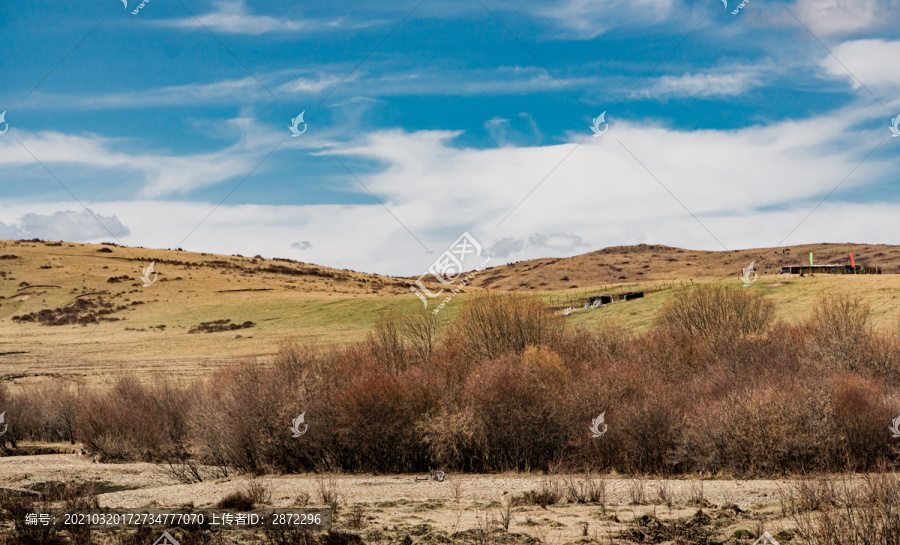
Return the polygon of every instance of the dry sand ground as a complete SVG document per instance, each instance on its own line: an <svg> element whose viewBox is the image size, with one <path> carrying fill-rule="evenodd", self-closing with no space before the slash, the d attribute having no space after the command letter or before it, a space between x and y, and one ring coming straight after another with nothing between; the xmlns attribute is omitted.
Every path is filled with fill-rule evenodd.
<svg viewBox="0 0 900 545"><path fill-rule="evenodd" d="M630 520L651 515L662 521L691 518L697 511L696 497L702 486L705 511L711 518L704 528L722 542L744 543L731 537L742 528L754 534L762 528L773 534L793 527L790 520L782 517L778 493L790 486L791 480L746 480L686 478L665 480L631 478L609 475L602 477L606 485L606 505L558 503L544 509L539 506L513 506L509 532L521 534L514 542L528 535L548 543L573 543L584 538L584 523L588 523L587 537L603 542L627 529ZM450 474L444 482L416 482L413 475L341 475L334 478L341 502L335 528L359 533L371 543L374 535L394 541L409 533L414 542L431 541L427 536L450 535L500 521L504 492L509 496L539 488L547 475L508 473L491 475ZM96 481L102 486L101 507L177 507L192 503L196 507L209 507L231 492L245 489L252 478L238 475L194 484L181 484L154 465L142 463L110 464L93 463L88 456L53 454L0 458L0 487L22 490L38 487L47 482ZM270 507L296 506L298 496L310 494L312 506L321 506L320 485L328 479L320 475L261 476L257 480L271 491ZM362 505L368 516L367 528L348 530L345 516L355 505ZM647 499L643 505L633 505L633 493L642 488ZM660 487L666 487L671 497L671 507L659 498ZM651 539L651 543L670 541Z"/></svg>

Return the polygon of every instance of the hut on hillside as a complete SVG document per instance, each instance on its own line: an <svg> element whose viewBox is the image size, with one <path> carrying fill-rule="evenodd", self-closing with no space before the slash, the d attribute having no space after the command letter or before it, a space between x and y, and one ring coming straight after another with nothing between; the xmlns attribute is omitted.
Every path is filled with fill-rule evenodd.
<svg viewBox="0 0 900 545"><path fill-rule="evenodd" d="M826 265L807 265L783 266L781 270L782 274L802 275L824 274L881 274L880 268L876 267L865 267L861 265L854 265L828 264Z"/></svg>

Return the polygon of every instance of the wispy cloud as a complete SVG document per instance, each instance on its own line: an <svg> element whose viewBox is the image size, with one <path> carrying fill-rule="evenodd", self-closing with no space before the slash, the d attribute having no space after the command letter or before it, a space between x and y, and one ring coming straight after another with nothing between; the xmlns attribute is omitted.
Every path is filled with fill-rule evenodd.
<svg viewBox="0 0 900 545"><path fill-rule="evenodd" d="M141 196L149 198L185 194L248 173L264 154L274 148L279 139L278 135L259 130L255 122L248 118L237 118L221 122L222 128L236 135L238 141L218 151L207 153L178 155L173 153L149 152L130 153L122 150L129 146L127 141L92 135L71 135L53 131L44 131L35 133L21 132L19 137L25 149L13 140L0 141L0 168L27 167L34 164L32 153L47 165L75 166L104 171L104 177L117 173L113 178L118 181L124 178L138 181L142 185Z"/></svg>
<svg viewBox="0 0 900 545"><path fill-rule="evenodd" d="M640 90L633 95L638 98L647 98L660 99L667 98L732 96L742 94L753 88L764 86L768 83L764 78L765 73L771 73L771 67L765 68L761 66L732 66L734 67L719 68L696 73L689 73L678 76L668 75L661 76L645 85L645 89Z"/></svg>
<svg viewBox="0 0 900 545"><path fill-rule="evenodd" d="M178 19L161 21L156 24L172 28L191 29L206 28L212 31L230 34L244 34L256 36L271 33L285 33L308 32L342 28L350 29L359 28L380 24L379 22L351 23L342 18L327 20L319 20L313 19L301 20L255 15L249 13L242 0L222 0L216 3L216 10L210 13Z"/></svg>
<svg viewBox="0 0 900 545"><path fill-rule="evenodd" d="M896 0L798 0L791 8L800 20L818 37L849 36L896 27L897 19L896 15L900 7L900 1Z"/></svg>
<svg viewBox="0 0 900 545"><path fill-rule="evenodd" d="M876 154L859 166L860 161L884 136L879 106L850 107L800 121L793 120L735 130L681 130L619 122L606 138L596 139L573 135L567 144L479 149L458 146L458 132L389 130L368 133L352 145L328 144L336 155L375 159L379 170L355 174L391 211L389 215L379 203L344 205L223 205L181 246L189 250L273 256L303 255L305 261L374 272L413 275L434 261L407 232L407 227L433 249L445 247L462 231L470 231L496 258L511 261L556 255L572 255L600 247L647 242L705 249L722 249L668 192L668 188L730 248L777 245L847 174L854 173L788 240L788 244L829 240L856 240L887 243L900 226L900 204L880 197L869 202L848 202L847 192L888 182L900 168L900 158ZM123 242L163 248L179 243L213 207L213 202L139 201L86 203L104 217L128 218L129 235ZM0 219L18 218L37 209L43 216L71 208L71 204L0 203ZM554 173L499 227L498 221L555 167ZM639 165L622 143L645 164ZM351 179L347 185L363 192ZM298 231L305 240L297 242Z"/></svg>
<svg viewBox="0 0 900 545"><path fill-rule="evenodd" d="M613 29L624 28L647 27L671 21L671 17L680 3L680 0L609 0L601 2L594 0L558 0L548 7L539 7L531 8L532 12L543 20L553 22L560 30L559 37L570 39L592 39Z"/></svg>
<svg viewBox="0 0 900 545"><path fill-rule="evenodd" d="M494 69L442 70L435 68L424 70L393 65L377 67L378 72L352 73L338 90L338 95L395 96L429 95L434 96L475 96L559 92L560 84L543 69L536 67L498 67ZM271 102L271 96L254 77L224 80L216 82L157 87L132 92L90 95L56 95L35 93L24 106L30 109L68 109L143 108L157 106L228 104L245 106L249 103ZM257 74L261 82L280 96L312 96L332 88L346 76L350 68L341 64L316 70L312 75L298 75L296 70ZM565 86L572 88L586 86L596 82L593 77L563 79Z"/></svg>

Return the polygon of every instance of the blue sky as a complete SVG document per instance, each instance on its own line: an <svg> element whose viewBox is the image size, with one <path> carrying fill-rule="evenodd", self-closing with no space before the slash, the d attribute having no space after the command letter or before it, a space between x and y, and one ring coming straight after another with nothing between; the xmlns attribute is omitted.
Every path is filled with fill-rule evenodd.
<svg viewBox="0 0 900 545"><path fill-rule="evenodd" d="M0 32L2 36L0 106L9 129L0 138L0 238L41 238L99 242L114 239L130 245L288 258L372 272L417 276L463 232L470 231L497 263L539 257L572 255L614 245L654 243L701 249L731 249L820 242L896 243L900 227L900 138L893 138L889 125L900 113L900 37L898 0L812 0L739 2L656 0L564 0L523 4L507 0L403 1L381 5L352 1L266 3L249 0L125 0L100 0L87 4L40 1L0 3ZM288 125L303 110L308 131L294 139ZM594 138L590 122L605 110L608 131Z"/></svg>

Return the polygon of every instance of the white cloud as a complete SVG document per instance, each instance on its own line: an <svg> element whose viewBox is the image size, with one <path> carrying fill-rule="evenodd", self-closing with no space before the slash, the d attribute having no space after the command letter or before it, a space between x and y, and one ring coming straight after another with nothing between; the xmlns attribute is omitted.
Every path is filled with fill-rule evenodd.
<svg viewBox="0 0 900 545"><path fill-rule="evenodd" d="M418 276L435 260L407 230L438 254L467 230L496 258L512 261L554 255L565 256L607 246L648 242L703 249L722 249L718 242L670 195L669 190L728 248L772 246L780 242L823 197L852 172L837 191L786 242L846 241L889 242L900 227L900 204L885 202L847 204L845 191L890 181L900 169L900 157L878 153L856 166L884 136L880 106L853 106L821 116L735 130L682 131L620 120L601 138L590 138L587 129L559 145L476 149L457 145L458 132L390 130L366 133L350 145L328 141L332 152L386 166L376 173L355 173L389 209L390 215L380 204L338 205L223 205L204 221L216 203L165 201L89 202L90 208L107 217L127 218L130 234L120 240L133 245L248 255L297 256L295 232L316 243L302 250L305 261L366 271ZM71 203L32 204L0 202L0 219L19 218L28 213L47 215L74 207ZM87 154L100 165L121 160L104 148L75 148L63 137L59 156ZM0 157L8 158L15 150L0 143ZM44 153L53 154L52 142L45 142ZM186 241L181 240L202 222Z"/></svg>
<svg viewBox="0 0 900 545"><path fill-rule="evenodd" d="M302 251L311 248L312 244L308 241L304 241L300 242L296 242L291 244L291 248Z"/></svg>
<svg viewBox="0 0 900 545"><path fill-rule="evenodd" d="M529 238L530 245L536 248L547 249L569 253L573 252L582 247L589 246L579 235L558 232L547 235L536 233Z"/></svg>
<svg viewBox="0 0 900 545"><path fill-rule="evenodd" d="M897 21L896 15L900 6L900 1L896 0L799 0L794 4L788 6L802 23L809 28L812 33L821 38L833 36L848 36L880 30L895 26Z"/></svg>
<svg viewBox="0 0 900 545"><path fill-rule="evenodd" d="M102 216L88 209L77 212L69 210L45 214L28 213L8 224L0 221L0 238L15 239L24 239L37 238L48 240L86 241L123 237L129 235L129 229L121 223L117 216Z"/></svg>
<svg viewBox="0 0 900 545"><path fill-rule="evenodd" d="M299 77L282 84L277 88L289 93L317 93L334 86L341 81L341 77L335 74L331 75L321 73L315 78ZM357 78L357 74L351 74L345 81L352 81Z"/></svg>
<svg viewBox="0 0 900 545"><path fill-rule="evenodd" d="M335 87L346 77L339 89L355 96L362 88L367 96L463 96L524 94L547 92L561 92L560 80L568 88L584 87L597 81L591 77L555 79L540 67L500 66L495 68L466 70L433 68L426 70L398 65L379 65L377 74L355 72L347 76L352 66L330 65L316 70L312 76L308 69L298 76L296 70L258 74L259 80L253 77L215 82L149 88L134 92L94 95L59 95L36 92L26 104L28 108L37 110L66 109L144 108L154 106L237 104L244 106L256 102L271 103L272 97L267 88L280 98L287 99L317 94Z"/></svg>
<svg viewBox="0 0 900 545"><path fill-rule="evenodd" d="M823 56L819 64L830 77L845 80L856 90L864 85L874 92L889 94L888 98L894 100L900 98L900 72L896 68L896 59L900 58L900 41L888 41L877 39L845 41L832 49L840 64L831 55Z"/></svg>
<svg viewBox="0 0 900 545"><path fill-rule="evenodd" d="M159 24L167 27L190 29L206 28L214 32L257 35L274 32L288 32L307 31L327 24L308 21L300 21L248 14L242 0L223 0L216 3L217 11L203 15L191 16L180 19L164 21Z"/></svg>
<svg viewBox="0 0 900 545"><path fill-rule="evenodd" d="M126 148L127 142L93 135L77 136L51 131L35 133L22 132L19 136L22 146L12 140L0 141L0 167L23 167L35 164L35 156L44 164L87 167L92 169L118 172L122 176L143 182L142 196L151 198L186 193L249 173L259 162L281 139L278 135L265 132L249 118L239 118L221 122L219 129L225 134L232 133L239 141L216 152L178 155L148 152L130 153L118 150Z"/></svg>
<svg viewBox="0 0 900 545"><path fill-rule="evenodd" d="M535 120L529 113L520 113L514 121L505 118L495 117L485 122L483 125L490 135L493 140L500 146L522 145L532 145L541 143L543 135L539 129Z"/></svg>
<svg viewBox="0 0 900 545"><path fill-rule="evenodd" d="M547 7L532 10L543 19L554 22L562 31L562 36L569 39L591 39L616 28L648 27L668 21L679 4L679 0L608 0L600 2L593 0L560 0Z"/></svg>
<svg viewBox="0 0 900 545"><path fill-rule="evenodd" d="M666 75L657 78L645 88L632 95L639 98L698 97L731 96L742 94L753 88L762 86L766 84L762 77L762 68L758 66L739 66L712 70L693 74L689 73L679 76Z"/></svg>
<svg viewBox="0 0 900 545"><path fill-rule="evenodd" d="M502 258L507 258L510 254L521 252L524 247L524 241L511 237L507 237L496 241L487 251L487 254L493 257Z"/></svg>

